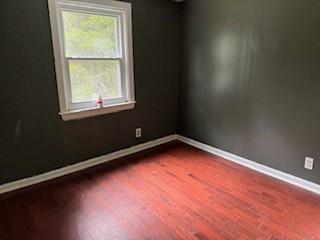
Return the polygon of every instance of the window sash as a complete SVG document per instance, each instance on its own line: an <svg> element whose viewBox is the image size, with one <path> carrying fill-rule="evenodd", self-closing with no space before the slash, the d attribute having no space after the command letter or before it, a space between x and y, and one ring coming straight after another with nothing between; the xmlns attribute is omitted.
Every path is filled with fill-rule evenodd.
<svg viewBox="0 0 320 240"><path fill-rule="evenodd" d="M123 50L125 46L123 35L123 31L124 25L123 20L122 22L123 14L121 13L116 13L108 11L99 12L85 9L86 10L75 10L75 8L74 7L70 8L70 6L66 8L63 4L63 6L61 9L59 14L61 23L62 30L61 34L63 39L63 47L64 57L67 58L72 58L66 56L66 43L65 32L62 13L65 11L70 12L79 13L91 15L95 15L111 17L115 17L117 20L116 35L117 49L118 57L121 58L123 57ZM80 8L83 9L83 7ZM94 58L94 56L91 57Z"/></svg>
<svg viewBox="0 0 320 240"><path fill-rule="evenodd" d="M63 49L64 55L66 58L65 43L65 36L63 24L63 19L62 12L65 11L79 13L95 15L107 16L116 17L117 19L117 48L119 56L119 57L123 57L123 50L125 46L123 35L124 31L123 12L116 9L110 10L110 8L109 7L99 6L93 4L83 3L80 5L74 2L70 3L71 2L62 2L64 3L60 3L60 7L59 16L61 23L63 42Z"/></svg>
<svg viewBox="0 0 320 240"><path fill-rule="evenodd" d="M127 2L108 0L48 0L53 47L55 60L57 83L60 111L62 118L66 120L81 118L81 116L90 116L114 112L120 109L125 109L134 107L135 100L134 81L133 55L132 28L132 11L131 4ZM123 87L123 99L107 99L104 104L107 108L100 111L92 110L85 108L91 108L95 109L96 103L90 102L72 105L71 96L69 93L71 81L70 82L68 61L73 58L67 59L65 53L64 28L62 15L64 11L72 11L80 13L111 16L118 17L118 26L117 31L119 39L118 44L120 44L117 58L121 61L120 69L121 73L121 83ZM116 104L112 106L112 102L121 104L123 103L129 105L123 105ZM114 60L113 57L109 60ZM107 106L110 104L110 108Z"/></svg>
<svg viewBox="0 0 320 240"><path fill-rule="evenodd" d="M62 48L63 52L64 60L63 66L65 74L65 93L67 108L69 110L78 110L90 108L93 108L97 106L96 100L81 102L74 103L72 100L72 94L71 81L69 69L69 61L72 60L118 60L120 63L120 78L121 92L122 98L111 98L103 99L103 106L111 105L128 101L126 87L125 79L126 73L126 65L123 59L123 49L125 48L125 44L123 40L124 27L122 19L123 17L123 13L117 10L113 11L109 9L100 6L96 8L94 5L83 3L79 5L75 3L70 3L64 2L60 4L59 16L61 23L61 33L63 40L63 44ZM65 33L63 25L63 17L62 15L63 11L67 11L71 12L87 14L117 17L117 48L119 56L120 57L66 57L66 48Z"/></svg>
<svg viewBox="0 0 320 240"><path fill-rule="evenodd" d="M106 61L107 60L115 61L116 59L119 63L120 69L120 79L121 93L122 97L116 98L104 98L103 101L103 105L106 106L125 102L127 101L127 97L126 84L125 85L123 74L124 74L123 59L121 58L66 58L67 62L67 69L69 78L69 81L67 81L67 88L68 90L67 95L69 96L70 100L69 105L71 110L77 110L85 108L92 108L97 106L96 100L77 102L73 102L72 99L72 94L71 79L69 71L69 62L70 60L75 61L96 60Z"/></svg>

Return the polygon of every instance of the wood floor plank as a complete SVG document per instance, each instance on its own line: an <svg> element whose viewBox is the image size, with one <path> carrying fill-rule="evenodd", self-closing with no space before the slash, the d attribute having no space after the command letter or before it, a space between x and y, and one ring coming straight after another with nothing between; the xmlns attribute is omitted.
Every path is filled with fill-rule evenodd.
<svg viewBox="0 0 320 240"><path fill-rule="evenodd" d="M241 239L274 240L279 239L315 240L320 239L320 197L317 195L212 155L206 153L181 143L173 143L154 150L128 157L73 175L23 190L0 196L0 240L30 239L35 240L50 239L69 240L103 240L110 239L125 240L129 239L146 240L152 239L165 240L185 239L190 240L226 240Z"/></svg>

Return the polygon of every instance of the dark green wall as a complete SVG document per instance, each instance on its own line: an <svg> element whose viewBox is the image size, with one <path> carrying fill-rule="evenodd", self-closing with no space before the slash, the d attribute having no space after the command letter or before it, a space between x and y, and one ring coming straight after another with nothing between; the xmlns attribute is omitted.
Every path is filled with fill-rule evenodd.
<svg viewBox="0 0 320 240"><path fill-rule="evenodd" d="M320 183L320 41L320 2L315 0L188 0L183 9L183 73L180 90L179 133L213 146L317 183ZM311 172L303 168L305 155L316 159L315 171Z"/></svg>
<svg viewBox="0 0 320 240"><path fill-rule="evenodd" d="M179 5L167 0L132 0L133 8L134 53L135 67L135 83L137 104L134 110L128 111L77 121L63 122L57 113L59 112L49 20L47 5L47 0L2 0L0 4L1 8L0 23L0 77L1 81L0 158L0 184L10 181L38 174L143 142L171 134L176 132L178 68L178 41L180 10ZM135 140L134 131L136 127L143 127L143 139Z"/></svg>
<svg viewBox="0 0 320 240"><path fill-rule="evenodd" d="M320 158L320 130L318 126L320 118L320 2L316 0L268 0L187 0L182 9L182 29L180 29L181 7L170 0L133 0L133 19L136 97L138 102L135 110L64 123L57 114L59 110L54 69L47 0L3 0L0 4L2 11L0 17L0 78L1 82L0 107L0 184L45 172L176 132L178 127L179 133L214 146L308 180L320 183L320 168L317 163ZM304 156L310 156L316 159L315 171L311 172L303 168ZM136 141L134 134L135 127L143 127L143 138ZM183 47L181 56L182 70L179 65L180 41ZM178 82L180 77L179 108L177 112Z"/></svg>

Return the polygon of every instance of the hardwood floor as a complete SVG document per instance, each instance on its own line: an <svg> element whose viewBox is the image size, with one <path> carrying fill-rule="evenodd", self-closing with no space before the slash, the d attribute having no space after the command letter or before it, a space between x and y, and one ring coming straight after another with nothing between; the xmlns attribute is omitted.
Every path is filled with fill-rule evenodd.
<svg viewBox="0 0 320 240"><path fill-rule="evenodd" d="M164 240L175 239L205 240L210 239L301 239L320 240L320 197L314 194L263 175L243 167L197 150L181 143L174 143L153 151L133 156L84 172L24 190L0 196L0 239L64 240L83 239L87 240L112 239L143 239L147 240L156 239Z"/></svg>

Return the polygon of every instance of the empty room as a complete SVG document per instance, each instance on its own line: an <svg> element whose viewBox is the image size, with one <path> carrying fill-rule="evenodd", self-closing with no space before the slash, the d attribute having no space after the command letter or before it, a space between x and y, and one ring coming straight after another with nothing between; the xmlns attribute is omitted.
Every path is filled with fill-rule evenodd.
<svg viewBox="0 0 320 240"><path fill-rule="evenodd" d="M0 240L255 240L320 240L320 0L1 0L0 43L1 114L0 127Z"/></svg>

